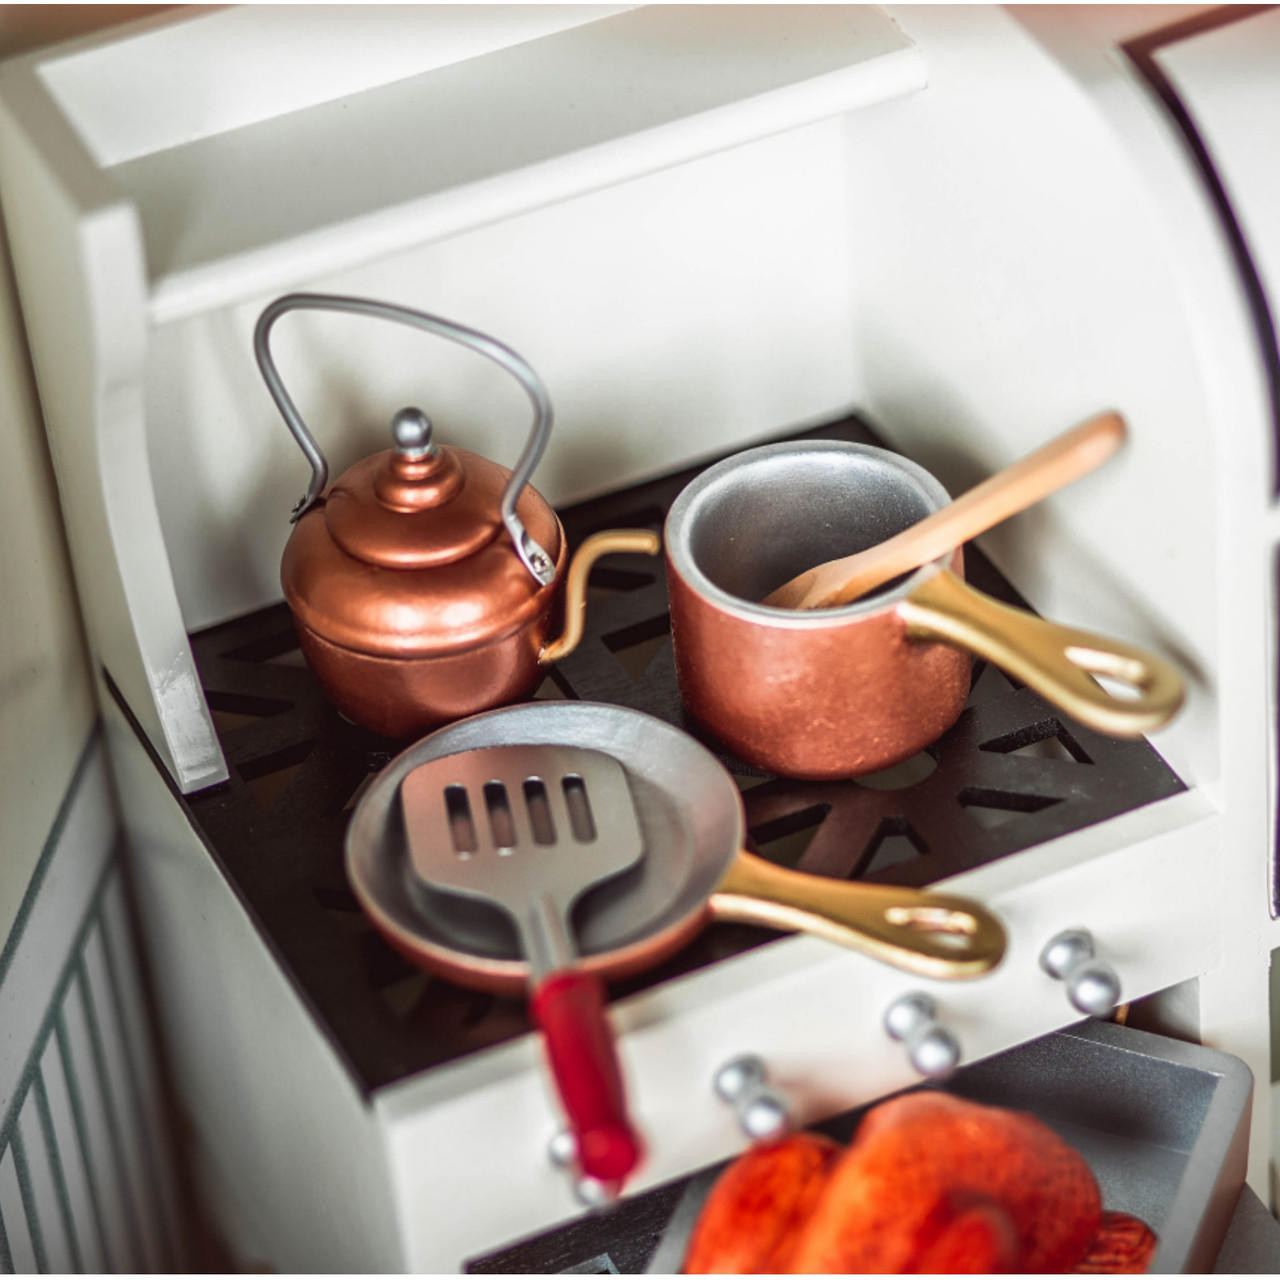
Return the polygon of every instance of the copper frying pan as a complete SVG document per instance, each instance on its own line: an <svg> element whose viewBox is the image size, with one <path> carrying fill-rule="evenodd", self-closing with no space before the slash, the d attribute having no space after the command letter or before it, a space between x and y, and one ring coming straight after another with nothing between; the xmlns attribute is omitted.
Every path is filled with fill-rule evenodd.
<svg viewBox="0 0 1280 1280"><path fill-rule="evenodd" d="M913 973L936 978L976 977L999 963L1007 942L1002 924L975 901L955 895L833 880L782 869L743 850L744 825L741 799L730 775L710 752L685 732L640 712L607 704L567 701L533 703L482 713L429 735L391 762L362 796L349 826L346 847L348 876L361 905L384 937L410 960L463 985L515 995L527 989L529 971L507 918L492 907L432 891L412 871L398 797L402 779L419 764L458 752L507 744L582 747L611 754L625 769L645 844L645 854L632 869L583 895L573 916L580 969L612 979L652 967L714 920L742 921L821 936Z"/></svg>

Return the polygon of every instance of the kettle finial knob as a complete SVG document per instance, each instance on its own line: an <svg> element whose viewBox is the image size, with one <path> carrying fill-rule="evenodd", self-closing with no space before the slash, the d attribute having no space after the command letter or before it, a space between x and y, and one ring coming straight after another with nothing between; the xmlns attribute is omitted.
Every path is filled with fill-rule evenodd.
<svg viewBox="0 0 1280 1280"><path fill-rule="evenodd" d="M397 452L406 459L417 460L436 455L437 449L432 442L432 424L425 414L417 407L407 407L397 411L392 420L391 429Z"/></svg>

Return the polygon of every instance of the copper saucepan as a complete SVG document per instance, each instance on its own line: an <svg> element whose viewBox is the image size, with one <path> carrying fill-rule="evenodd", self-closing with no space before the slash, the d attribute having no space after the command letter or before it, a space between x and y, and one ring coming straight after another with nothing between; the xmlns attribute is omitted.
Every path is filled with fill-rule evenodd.
<svg viewBox="0 0 1280 1280"><path fill-rule="evenodd" d="M972 653L991 660L1089 728L1118 736L1137 736L1166 724L1182 703L1184 682L1170 662L1136 647L1050 622L999 603L964 584L961 548L851 604L808 612L774 608L757 602L807 567L864 549L893 536L949 502L947 493L933 475L901 456L866 444L802 440L750 449L713 465L686 486L668 512L665 537L675 662L681 694L692 716L744 759L786 776L822 779L856 776L900 762L934 741L957 720L968 695ZM1094 677L1103 675L1129 688L1131 698L1109 693Z"/></svg>
<svg viewBox="0 0 1280 1280"><path fill-rule="evenodd" d="M564 531L553 509L528 481L546 445L552 424L551 401L535 372L517 353L489 336L436 316L372 299L297 293L277 299L262 312L255 330L254 347L260 370L283 418L313 469L309 488L292 513L294 528L282 556L281 581L305 658L331 701L352 720L387 736L408 738L448 721L523 697L538 684L546 665L567 655L581 639L587 575L597 557L615 551L658 553L660 541L652 530L609 530L586 540L567 567ZM416 407L399 411L391 422L394 447L359 461L326 489L329 467L285 388L270 354L269 333L280 316L298 309L336 311L403 323L469 348L507 371L528 395L534 410L533 428L513 471L469 451L433 443L430 422Z"/></svg>
<svg viewBox="0 0 1280 1280"><path fill-rule="evenodd" d="M514 929L502 912L484 904L432 891L413 873L398 796L403 778L424 762L475 748L514 744L580 747L606 753L623 765L644 840L644 855L633 868L583 896L573 915L578 969L609 979L649 969L714 920L735 920L821 936L903 969L936 978L974 977L997 965L1006 947L1005 931L996 917L971 899L952 894L839 881L784 869L743 851L744 821L740 795L729 773L707 749L680 729L642 713L613 705L565 700L502 708L453 724L423 739L390 763L373 782L354 810L346 841L347 875L364 910L389 943L413 961L461 984L515 995L527 990L530 966L520 954Z"/></svg>

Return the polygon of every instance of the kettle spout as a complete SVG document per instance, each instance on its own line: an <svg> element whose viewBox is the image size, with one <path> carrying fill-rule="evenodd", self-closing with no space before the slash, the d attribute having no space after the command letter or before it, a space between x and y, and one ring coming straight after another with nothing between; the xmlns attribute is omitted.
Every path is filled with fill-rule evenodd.
<svg viewBox="0 0 1280 1280"><path fill-rule="evenodd" d="M564 628L560 637L547 643L538 655L541 664L550 664L566 656L576 648L583 635L588 576L595 562L603 555L619 552L642 553L655 556L661 551L661 538L655 531L647 529L618 529L599 532L585 540L573 557L567 570L564 607Z"/></svg>

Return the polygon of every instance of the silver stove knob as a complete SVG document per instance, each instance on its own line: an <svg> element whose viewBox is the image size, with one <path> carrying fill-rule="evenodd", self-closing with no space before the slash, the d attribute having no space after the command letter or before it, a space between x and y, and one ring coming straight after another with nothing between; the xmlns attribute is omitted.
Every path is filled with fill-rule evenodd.
<svg viewBox="0 0 1280 1280"><path fill-rule="evenodd" d="M1121 986L1117 973L1109 964L1097 958L1093 937L1087 929L1073 928L1057 933L1043 948L1039 960L1041 968L1052 977L1063 982L1069 1001L1078 1011L1089 1016L1107 1016L1121 1001Z"/></svg>
<svg viewBox="0 0 1280 1280"><path fill-rule="evenodd" d="M925 1078L942 1079L950 1075L959 1064L962 1054L960 1044L954 1033L938 1021L936 1003L924 992L910 992L897 999L886 1009L883 1021L884 1028L891 1038L904 1044L913 1068Z"/></svg>

